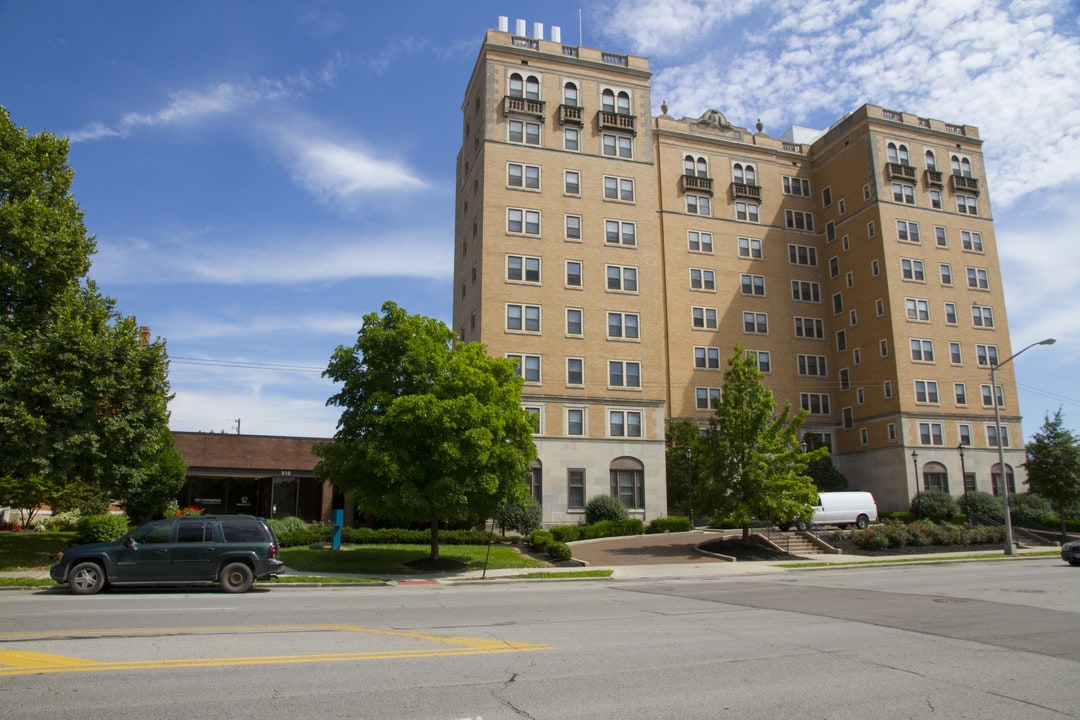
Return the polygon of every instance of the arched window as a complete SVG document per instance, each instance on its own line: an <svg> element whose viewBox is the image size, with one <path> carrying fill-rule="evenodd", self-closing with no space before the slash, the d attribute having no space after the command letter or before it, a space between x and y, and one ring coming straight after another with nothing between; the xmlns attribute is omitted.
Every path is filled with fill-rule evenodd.
<svg viewBox="0 0 1080 720"><path fill-rule="evenodd" d="M540 100L540 87L538 79L534 76L527 76L525 84L525 98L533 100Z"/></svg>
<svg viewBox="0 0 1080 720"><path fill-rule="evenodd" d="M972 174L971 163L966 157L961 160L961 173L964 177L971 178Z"/></svg>
<svg viewBox="0 0 1080 720"><path fill-rule="evenodd" d="M524 84L522 76L517 73L510 74L509 83L509 93L511 97L524 97Z"/></svg>
<svg viewBox="0 0 1080 720"><path fill-rule="evenodd" d="M923 490L941 490L949 493L948 473L946 468L941 464L937 462L927 462L923 468Z"/></svg>
<svg viewBox="0 0 1080 720"><path fill-rule="evenodd" d="M950 159L950 163L951 169L953 175L961 175L961 168L960 159L957 155L952 155Z"/></svg>
<svg viewBox="0 0 1080 720"><path fill-rule="evenodd" d="M735 183L742 184L745 182L745 179L743 167L740 163L735 163L733 166L733 179Z"/></svg>
<svg viewBox="0 0 1080 720"><path fill-rule="evenodd" d="M756 185L756 174L754 166L748 164L745 167L745 181L747 185Z"/></svg>
<svg viewBox="0 0 1080 720"><path fill-rule="evenodd" d="M930 150L925 151L925 160L926 168L932 171L936 171L936 159L934 153Z"/></svg>
<svg viewBox="0 0 1080 720"><path fill-rule="evenodd" d="M565 105L573 107L578 107L578 90L576 85L571 82L567 82L564 86L563 101Z"/></svg>
<svg viewBox="0 0 1080 720"><path fill-rule="evenodd" d="M699 177L708 177L708 172L707 161L702 157L697 158L697 173Z"/></svg>
<svg viewBox="0 0 1080 720"><path fill-rule="evenodd" d="M636 509L644 509L645 505L644 480L644 466L639 459L624 456L614 459L609 466L611 495L620 499L627 508Z"/></svg>
<svg viewBox="0 0 1080 720"><path fill-rule="evenodd" d="M605 89L602 93L602 111L609 112L615 112L615 95L613 91L609 89Z"/></svg>
<svg viewBox="0 0 1080 720"><path fill-rule="evenodd" d="M625 92L619 92L617 99L617 111L619 114L628 115L630 114L630 100L629 95Z"/></svg>
<svg viewBox="0 0 1080 720"><path fill-rule="evenodd" d="M1002 496L1002 491L1000 465L999 463L994 463L991 468L992 491L995 496ZM1012 467L1006 464L1005 476L1008 483L1009 492L1012 494L1016 493L1014 473Z"/></svg>
<svg viewBox="0 0 1080 720"><path fill-rule="evenodd" d="M899 161L901 165L907 166L910 165L910 160L909 156L908 149L905 145L902 144L898 146Z"/></svg>
<svg viewBox="0 0 1080 720"><path fill-rule="evenodd" d="M684 174L691 176L695 174L695 163L694 158L690 155L686 155L684 158Z"/></svg>
<svg viewBox="0 0 1080 720"><path fill-rule="evenodd" d="M897 147L895 143L891 142L887 144L887 155L889 163L899 163L898 151Z"/></svg>

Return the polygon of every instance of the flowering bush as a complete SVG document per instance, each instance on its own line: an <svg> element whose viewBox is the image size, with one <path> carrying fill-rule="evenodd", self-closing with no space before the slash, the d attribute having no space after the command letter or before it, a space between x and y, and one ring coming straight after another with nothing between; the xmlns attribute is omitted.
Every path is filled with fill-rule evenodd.
<svg viewBox="0 0 1080 720"><path fill-rule="evenodd" d="M188 506L177 509L174 513L175 516L195 516L203 514L204 510L205 509L194 506Z"/></svg>

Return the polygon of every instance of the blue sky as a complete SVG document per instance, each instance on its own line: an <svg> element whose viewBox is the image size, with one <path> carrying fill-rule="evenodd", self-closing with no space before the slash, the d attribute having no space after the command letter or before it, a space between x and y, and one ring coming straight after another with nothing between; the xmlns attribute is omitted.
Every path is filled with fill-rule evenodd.
<svg viewBox="0 0 1080 720"><path fill-rule="evenodd" d="M666 99L671 116L698 116L708 108L720 109L733 124L751 127L759 117L774 137L793 124L822 130L865 102L981 128L1014 351L1049 336L1058 344L1033 349L1015 361L1026 437L1040 428L1044 415L1062 407L1069 428L1080 426L1080 181L1080 6L1060 0L941 2L937 0L696 1L692 0L437 2L101 2L0 0L0 100L19 126L70 136L75 195L99 246L90 275L122 310L168 342L173 429L236 432L291 435L330 437L339 413L324 404L335 388L320 376L335 346L353 344L362 317L390 298L407 309L450 322L455 158L460 140L460 102L484 33L502 16L562 27L562 42L650 57L656 108Z"/></svg>

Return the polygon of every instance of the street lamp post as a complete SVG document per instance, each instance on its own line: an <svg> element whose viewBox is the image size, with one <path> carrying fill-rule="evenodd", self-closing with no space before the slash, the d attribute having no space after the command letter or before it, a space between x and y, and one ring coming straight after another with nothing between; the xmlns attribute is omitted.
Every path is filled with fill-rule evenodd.
<svg viewBox="0 0 1080 720"><path fill-rule="evenodd" d="M963 490L965 513L968 521L969 527L973 527L973 521L971 515L971 510L968 498L968 490L966 480L966 473L964 449L963 442L959 442L958 449L961 465L961 480L963 484Z"/></svg>
<svg viewBox="0 0 1080 720"><path fill-rule="evenodd" d="M693 503L692 459L692 451L690 447L686 447L688 487L689 498L688 503L688 511L691 530L695 528L694 520Z"/></svg>
<svg viewBox="0 0 1080 720"><path fill-rule="evenodd" d="M918 472L918 462L917 464L918 455L917 451L913 450L911 454L912 460L913 460L914 474L916 485L916 493L920 492L920 486Z"/></svg>
<svg viewBox="0 0 1080 720"><path fill-rule="evenodd" d="M1010 556L1015 554L1012 529L1008 484L1006 475L1001 428L999 402L996 383L996 371L1029 349L1037 345L1051 345L1056 342L1056 338L1049 338L1029 345L1000 362L991 365L990 374L995 421L995 433L998 450L999 471L1001 482L1004 511L1005 541L1004 554Z"/></svg>

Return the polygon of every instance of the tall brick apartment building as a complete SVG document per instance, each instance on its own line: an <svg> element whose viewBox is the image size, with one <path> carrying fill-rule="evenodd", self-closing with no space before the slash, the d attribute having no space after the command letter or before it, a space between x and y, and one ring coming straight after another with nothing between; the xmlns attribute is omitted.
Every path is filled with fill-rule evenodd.
<svg viewBox="0 0 1080 720"><path fill-rule="evenodd" d="M521 20L512 34L503 18L499 30L488 30L463 97L462 147L458 155L453 323L462 340L484 342L492 354L518 359L525 382L524 404L536 417L538 455L530 481L547 523L576 522L588 497L615 494L644 520L666 514L664 435L667 421L687 417L704 426L722 389L722 372L737 342L755 358L779 404L808 410L805 431L826 442L852 487L873 491L882 510L905 509L914 493L925 488L1000 491L996 443L1003 442L1011 491L1024 458L1012 366L996 373L1003 424L994 424L990 365L1011 354L1003 291L978 129L865 104L822 133L793 127L782 138L731 124L720 111L706 110L698 117L653 116L648 59L563 44L557 27L546 40L541 25L529 36Z"/></svg>

